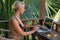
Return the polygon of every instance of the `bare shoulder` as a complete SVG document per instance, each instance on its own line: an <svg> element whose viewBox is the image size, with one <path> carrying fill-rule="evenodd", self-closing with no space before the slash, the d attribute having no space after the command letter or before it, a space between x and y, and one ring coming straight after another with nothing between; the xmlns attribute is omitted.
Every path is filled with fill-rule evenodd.
<svg viewBox="0 0 60 40"><path fill-rule="evenodd" d="M14 18L13 17L10 21L10 23L18 23L16 19Z"/></svg>

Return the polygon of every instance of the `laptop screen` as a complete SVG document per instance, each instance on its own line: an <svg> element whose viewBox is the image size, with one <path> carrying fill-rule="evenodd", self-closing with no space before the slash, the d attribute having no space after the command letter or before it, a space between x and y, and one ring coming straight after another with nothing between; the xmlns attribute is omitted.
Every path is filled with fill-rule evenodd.
<svg viewBox="0 0 60 40"><path fill-rule="evenodd" d="M51 29L51 24L52 26L53 19L49 18L45 18L44 23L43 25L49 29Z"/></svg>

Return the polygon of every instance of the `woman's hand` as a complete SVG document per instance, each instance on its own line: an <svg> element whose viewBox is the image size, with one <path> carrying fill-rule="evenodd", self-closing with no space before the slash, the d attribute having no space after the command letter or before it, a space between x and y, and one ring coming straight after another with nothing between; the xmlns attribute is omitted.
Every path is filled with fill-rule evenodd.
<svg viewBox="0 0 60 40"><path fill-rule="evenodd" d="M40 27L36 27L36 25L33 29L33 31L37 31Z"/></svg>
<svg viewBox="0 0 60 40"><path fill-rule="evenodd" d="M24 28L30 28L29 25L24 25Z"/></svg>

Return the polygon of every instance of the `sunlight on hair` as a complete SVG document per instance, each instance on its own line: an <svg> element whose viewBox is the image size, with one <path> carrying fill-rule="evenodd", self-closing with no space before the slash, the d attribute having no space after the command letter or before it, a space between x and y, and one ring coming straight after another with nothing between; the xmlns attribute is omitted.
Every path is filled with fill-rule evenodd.
<svg viewBox="0 0 60 40"><path fill-rule="evenodd" d="M12 9L18 9L20 7L25 6L24 2L20 1L15 1L12 5Z"/></svg>
<svg viewBox="0 0 60 40"><path fill-rule="evenodd" d="M16 8L14 7L16 6L12 5L12 9Z"/></svg>

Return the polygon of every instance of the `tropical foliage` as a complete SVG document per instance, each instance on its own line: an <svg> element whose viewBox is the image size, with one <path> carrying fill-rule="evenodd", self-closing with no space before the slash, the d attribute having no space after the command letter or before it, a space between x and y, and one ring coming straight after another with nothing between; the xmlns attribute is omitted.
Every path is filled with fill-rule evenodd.
<svg viewBox="0 0 60 40"><path fill-rule="evenodd" d="M38 18L39 16L39 14L40 10L39 12L40 8L40 0L36 0L38 1L34 0L34 3L33 0L23 0L26 4L26 9L25 14L22 14L24 15L20 18L25 18L23 17L28 18L32 18L37 16ZM0 0L0 20L7 20L13 15L13 11L11 7L12 5L15 0Z"/></svg>
<svg viewBox="0 0 60 40"><path fill-rule="evenodd" d="M60 0L46 0L46 12L48 17L50 17L54 18L56 14L60 8L60 2L59 4Z"/></svg>
<svg viewBox="0 0 60 40"><path fill-rule="evenodd" d="M37 18L38 17L39 19L40 15L40 8L41 4L40 6L41 2L40 0L22 0L25 2L26 6L25 10L26 8L26 10L24 14L22 14L24 15L20 17L23 18L27 18L25 19L32 18ZM15 0L0 0L0 20L6 20L10 19L14 12L13 11L11 7L14 1L17 1ZM54 0L46 0L45 7L46 11L45 9L45 16L48 17L53 17L54 19L55 14L56 14L60 7L60 2L59 4L60 0L55 1L57 0L52 1Z"/></svg>

